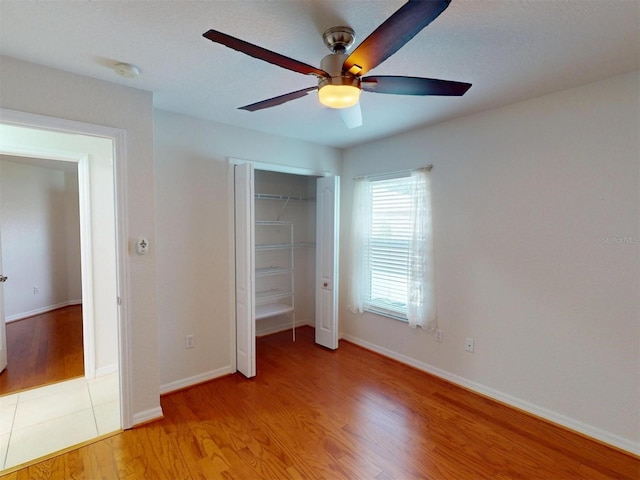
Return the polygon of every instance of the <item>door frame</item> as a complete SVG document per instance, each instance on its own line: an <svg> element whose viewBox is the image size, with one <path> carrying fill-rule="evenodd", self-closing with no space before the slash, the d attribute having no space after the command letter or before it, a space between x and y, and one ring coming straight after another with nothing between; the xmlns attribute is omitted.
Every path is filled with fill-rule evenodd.
<svg viewBox="0 0 640 480"><path fill-rule="evenodd" d="M119 298L113 300L118 302L117 316L118 334L118 364L120 387L121 425L124 430L133 426L130 394L131 390L131 334L129 305L127 301L129 296L128 273L128 266L126 262L127 242L127 225L126 176L127 164L126 131L121 129L0 108L0 123L9 125L60 133L73 134L105 138L112 141L113 149L113 165L115 230L116 240L116 290ZM62 152L63 158L56 158L68 161L78 161L79 194L88 201L89 185L88 179L87 156ZM82 261L83 291L85 287L85 263L88 268L92 263L86 262L83 255ZM22 155L33 155L39 149L23 147ZM95 355L92 355L90 361L95 374ZM11 148L11 154L19 154L19 148ZM41 154L35 154L43 158L41 153L47 154L40 149ZM93 342L84 342L90 344L93 351ZM83 321L83 335L86 334ZM90 328L93 337L93 324ZM89 228L84 229L81 225L81 232Z"/></svg>
<svg viewBox="0 0 640 480"><path fill-rule="evenodd" d="M229 340L230 350L230 365L232 373L237 371L236 352L237 339L236 336L236 271L235 260L236 256L235 245L235 183L234 174L235 166L247 163L253 164L255 170L260 170L280 173L293 174L312 177L321 177L336 176L332 172L278 164L250 160L233 157L228 157L228 185L231 190L230 201L228 207L228 240L232 250L229 255L229 291L235 293L229 296L229 310L230 314L229 323L230 336Z"/></svg>

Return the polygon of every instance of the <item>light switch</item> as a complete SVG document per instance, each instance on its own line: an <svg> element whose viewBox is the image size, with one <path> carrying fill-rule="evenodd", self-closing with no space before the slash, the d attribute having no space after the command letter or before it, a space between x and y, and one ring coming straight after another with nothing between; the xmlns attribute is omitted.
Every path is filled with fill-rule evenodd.
<svg viewBox="0 0 640 480"><path fill-rule="evenodd" d="M147 253L149 249L149 243L147 239L145 238L142 238L138 239L136 247L137 253L142 255Z"/></svg>

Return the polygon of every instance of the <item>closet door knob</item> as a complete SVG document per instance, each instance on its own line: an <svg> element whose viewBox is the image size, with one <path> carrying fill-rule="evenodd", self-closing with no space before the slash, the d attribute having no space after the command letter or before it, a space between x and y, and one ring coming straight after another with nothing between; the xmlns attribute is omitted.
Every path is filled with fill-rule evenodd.
<svg viewBox="0 0 640 480"><path fill-rule="evenodd" d="M3 283L7 281L8 279L9 278L3 275L0 275L0 283Z"/></svg>

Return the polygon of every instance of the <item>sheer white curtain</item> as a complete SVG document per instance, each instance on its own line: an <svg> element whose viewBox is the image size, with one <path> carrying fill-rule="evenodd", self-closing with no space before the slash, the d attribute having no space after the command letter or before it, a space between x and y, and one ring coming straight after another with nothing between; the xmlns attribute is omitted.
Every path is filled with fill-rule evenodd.
<svg viewBox="0 0 640 480"><path fill-rule="evenodd" d="M370 252L371 218L372 209L371 202L371 184L366 178L355 179L352 213L353 218L349 256L351 277L349 283L348 309L356 313L361 313L368 308L370 286L369 263Z"/></svg>
<svg viewBox="0 0 640 480"><path fill-rule="evenodd" d="M436 328L435 279L433 248L433 232L431 215L430 172L428 168L414 170L411 175L411 200L411 218L413 225L411 243L409 249L409 265L408 304L407 313L409 325L414 328L418 326L432 330Z"/></svg>

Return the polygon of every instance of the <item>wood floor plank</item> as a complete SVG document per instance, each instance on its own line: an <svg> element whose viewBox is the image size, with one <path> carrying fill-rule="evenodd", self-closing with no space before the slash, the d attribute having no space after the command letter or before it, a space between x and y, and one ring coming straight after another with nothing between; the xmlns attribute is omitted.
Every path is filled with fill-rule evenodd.
<svg viewBox="0 0 640 480"><path fill-rule="evenodd" d="M84 366L82 305L73 305L6 324L8 365L0 375L0 396L22 390L59 382L84 375Z"/></svg>
<svg viewBox="0 0 640 480"><path fill-rule="evenodd" d="M162 397L164 419L119 434L9 475L7 479L41 478L116 479L311 479L315 480L364 479L386 480L439 479L469 480L488 479L556 479L640 479L640 460L506 406L343 341L335 352L314 345L312 328L300 328L294 344L288 332L262 338L257 341L258 377L248 380L236 374Z"/></svg>

